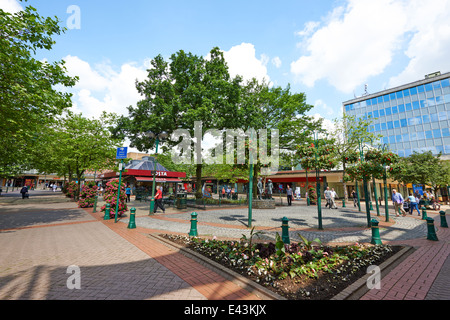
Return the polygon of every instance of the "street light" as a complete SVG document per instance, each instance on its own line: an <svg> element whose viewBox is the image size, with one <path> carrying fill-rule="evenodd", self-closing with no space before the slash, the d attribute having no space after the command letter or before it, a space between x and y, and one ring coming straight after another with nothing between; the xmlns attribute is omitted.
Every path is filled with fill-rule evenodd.
<svg viewBox="0 0 450 320"><path fill-rule="evenodd" d="M318 144L318 133L315 129L314 134L315 155L316 169L316 192L317 196L318 216L319 224L318 229L323 231L322 222L321 199L320 184L319 171L317 158Z"/></svg>
<svg viewBox="0 0 450 320"><path fill-rule="evenodd" d="M383 163L383 179L384 187L385 207L385 221L388 222L389 222L389 217L388 200L387 181L387 171L390 167L387 164ZM380 149L381 149L383 153L387 150L388 147L387 144L383 144Z"/></svg>
<svg viewBox="0 0 450 320"><path fill-rule="evenodd" d="M158 150L159 142L161 141L165 141L168 137L169 136L167 132L163 131L157 134L156 134L151 131L147 131L145 134L150 140L155 139L156 146L155 155L155 161L156 159L156 155L158 154ZM156 167L156 162L157 161L153 162L153 168L152 172L153 178L152 191L152 195L150 205L150 210L149 215L152 215L154 211L155 199L154 200L155 192L155 187Z"/></svg>
<svg viewBox="0 0 450 320"><path fill-rule="evenodd" d="M371 220L370 209L369 198L367 182L365 175L363 175L363 182L365 198L366 211L368 227L369 229L371 226ZM364 147L368 148L368 147L363 145L363 139L359 139L359 147L361 164L363 164L364 160L364 152L363 154Z"/></svg>

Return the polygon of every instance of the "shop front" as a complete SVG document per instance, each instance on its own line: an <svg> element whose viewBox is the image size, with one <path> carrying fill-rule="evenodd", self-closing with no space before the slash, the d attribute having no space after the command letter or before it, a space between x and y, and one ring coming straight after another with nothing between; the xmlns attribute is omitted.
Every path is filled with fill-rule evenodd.
<svg viewBox="0 0 450 320"><path fill-rule="evenodd" d="M176 195L176 193L183 189L185 184L183 180L187 177L185 172L173 172L168 170L164 167L156 162L152 157L143 157L142 160L131 160L125 167L125 169L122 173L122 181L126 186L130 186L133 195L142 194L151 194L153 185L153 178L155 181L155 187L162 186L164 195ZM119 177L119 172L108 171L99 175L99 178L103 180L103 184L106 184L106 182Z"/></svg>

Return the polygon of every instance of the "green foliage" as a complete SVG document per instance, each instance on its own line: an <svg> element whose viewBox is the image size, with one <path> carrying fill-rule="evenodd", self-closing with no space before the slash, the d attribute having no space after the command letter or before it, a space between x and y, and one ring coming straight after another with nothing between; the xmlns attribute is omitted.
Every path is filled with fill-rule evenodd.
<svg viewBox="0 0 450 320"><path fill-rule="evenodd" d="M434 156L431 151L421 153L415 152L408 157L401 159L396 165L392 167L393 171L391 175L399 181L415 184L429 185L434 189L441 187L444 187L450 184L450 168L448 161L444 161L440 159L441 154Z"/></svg>
<svg viewBox="0 0 450 320"><path fill-rule="evenodd" d="M86 170L114 169L116 165L115 158L116 147L119 147L121 142L111 137L108 126L112 125L115 121L115 115L111 114L103 113L100 119L88 119L79 114L68 112L63 117L59 117L57 125L50 125L42 128L37 144L38 148L30 154L33 158L34 168L42 172L51 173L56 173L62 176L68 176L70 181L74 178L80 182ZM47 155L42 158L42 154Z"/></svg>
<svg viewBox="0 0 450 320"><path fill-rule="evenodd" d="M74 181L70 181L64 185L63 190L62 188L63 193L65 193L67 197L74 199L75 199L78 197L79 193L79 184Z"/></svg>
<svg viewBox="0 0 450 320"><path fill-rule="evenodd" d="M279 129L280 148L292 148L294 139L298 139L298 128L309 127L312 118L304 114L313 107L306 103L306 96L302 93L292 93L290 88L271 87L266 83L260 83L254 79L244 84L241 77L231 78L222 51L216 47L210 51L208 59L181 50L174 54L166 62L160 54L152 60L147 79L136 84L137 91L146 98L128 108L129 114L119 119L118 124L113 131L114 135L121 138L128 137L131 142L131 146L143 151L152 149L156 141L147 138L144 134L148 129L156 133L166 131L171 135L175 130L185 129L193 139L196 120L202 122L202 136L209 130L239 129L245 132L249 129ZM210 165L211 171L226 179L237 179L248 173L248 153L244 164ZM197 180L197 197L201 197L201 181L204 165L188 163L194 167ZM182 141L167 140L162 145L163 150L171 149ZM255 182L261 168L260 159L255 159L254 176ZM192 141L188 141L188 145L192 147ZM268 142L269 151L271 146Z"/></svg>
<svg viewBox="0 0 450 320"><path fill-rule="evenodd" d="M298 233L297 235L298 235L303 242L304 247L310 250L313 249L312 243L316 243L320 245L322 244L320 239L318 238L315 239L311 241L307 240L305 237Z"/></svg>
<svg viewBox="0 0 450 320"><path fill-rule="evenodd" d="M317 196L316 187L309 185L308 188L308 196L310 200L311 204L315 204L317 200L318 197Z"/></svg>
<svg viewBox="0 0 450 320"><path fill-rule="evenodd" d="M117 201L119 188L119 179L113 179L107 183L104 192L103 198L105 202L110 204L111 211L109 215L114 216L117 205ZM126 202L125 185L123 182L120 187L120 191L118 213L119 216L122 216L128 209ZM106 211L106 204L101 207L101 211Z"/></svg>
<svg viewBox="0 0 450 320"><path fill-rule="evenodd" d="M355 164L347 168L346 172L347 176L347 181L352 181L365 179L369 180L373 177L376 179L382 179L384 175L385 171L384 166L389 166L387 173L390 177L398 176L401 170L400 164L400 157L396 154L388 150L375 149L371 149L366 151L363 157L363 162L359 159Z"/></svg>
<svg viewBox="0 0 450 320"><path fill-rule="evenodd" d="M341 246L333 247L322 245L319 239L309 241L301 236L302 242L298 243L284 244L281 239L280 235L276 233L275 243L258 243L250 246L247 237L240 241L219 240L215 237L211 239L191 238L184 236L166 236L176 241L183 241L188 244L190 248L226 266L255 278L257 282L272 286L275 280L283 279L289 276L296 281L306 278L317 278L324 274L331 274L337 278L348 270L353 273L374 263L384 255L393 251L389 245L376 245L378 246L356 244L347 246Z"/></svg>
<svg viewBox="0 0 450 320"><path fill-rule="evenodd" d="M27 156L37 149L38 135L42 128L52 124L55 117L71 106L71 93L56 90L57 87L73 87L77 79L67 76L63 61L51 63L37 60L35 56L37 50L51 50L54 44L52 37L62 34L64 30L59 24L60 20L41 17L33 7L27 6L24 10L13 14L0 10L0 74L0 174L4 176L15 175L8 168L19 167L23 169L32 168L32 160Z"/></svg>
<svg viewBox="0 0 450 320"><path fill-rule="evenodd" d="M338 165L338 161L335 156L334 140L330 139L322 139L308 145L298 145L296 149L296 155L298 158L302 167L307 170L330 170Z"/></svg>
<svg viewBox="0 0 450 320"><path fill-rule="evenodd" d="M82 186L79 198L78 204L80 208L87 208L92 207L94 206L95 198L96 197L98 188L95 182L91 181L87 182Z"/></svg>

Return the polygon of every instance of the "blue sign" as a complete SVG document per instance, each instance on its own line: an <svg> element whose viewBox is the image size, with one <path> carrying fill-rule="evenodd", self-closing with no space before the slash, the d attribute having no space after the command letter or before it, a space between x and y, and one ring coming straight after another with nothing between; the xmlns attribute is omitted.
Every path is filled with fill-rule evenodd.
<svg viewBox="0 0 450 320"><path fill-rule="evenodd" d="M127 157L127 147L119 147L121 148L117 148L116 159L126 159Z"/></svg>
<svg viewBox="0 0 450 320"><path fill-rule="evenodd" d="M424 192L422 186L423 185L417 185L413 184L413 191L415 194L417 190L422 197Z"/></svg>

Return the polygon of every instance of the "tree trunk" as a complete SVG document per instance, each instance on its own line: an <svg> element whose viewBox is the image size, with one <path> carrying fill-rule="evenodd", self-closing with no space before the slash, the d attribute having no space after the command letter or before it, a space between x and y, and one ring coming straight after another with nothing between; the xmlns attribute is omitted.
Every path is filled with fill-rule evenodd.
<svg viewBox="0 0 450 320"><path fill-rule="evenodd" d="M203 195L202 190L202 164L197 164L196 167L196 190L195 195L196 199L201 199Z"/></svg>

